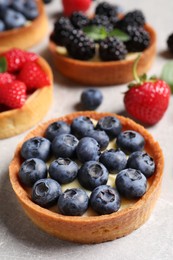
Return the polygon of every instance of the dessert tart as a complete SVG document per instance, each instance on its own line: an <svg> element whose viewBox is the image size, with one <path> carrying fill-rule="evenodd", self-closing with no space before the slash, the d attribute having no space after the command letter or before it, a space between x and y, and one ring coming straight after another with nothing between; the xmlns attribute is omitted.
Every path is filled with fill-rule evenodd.
<svg viewBox="0 0 173 260"><path fill-rule="evenodd" d="M27 130L33 126L41 120L45 115L48 111L49 108L52 103L52 96L53 88L52 84L53 80L53 77L51 69L46 61L40 56L34 54L37 60L36 62L47 79L46 84L42 87L33 89L28 93L26 93L25 98L26 101L21 103L20 107L14 108L10 108L6 106L0 112L0 139L4 139L21 133ZM14 53L15 49L11 51ZM14 74L15 78L18 76ZM33 62L32 65L33 67ZM0 75L1 77L1 72ZM8 99L8 94L7 97ZM1 99L0 102L1 104Z"/></svg>
<svg viewBox="0 0 173 260"><path fill-rule="evenodd" d="M147 23L143 14L140 10L136 10L123 14L117 13L117 7L105 3L100 3L96 9L95 13L92 17L88 17L79 12L74 12L69 18L65 17L61 17L55 22L54 29L50 37L49 48L56 67L64 76L77 82L86 85L105 86L125 83L133 80L133 72L132 74L133 63L139 54L141 57L138 68L139 75L146 73L150 68L156 53L156 31Z"/></svg>
<svg viewBox="0 0 173 260"><path fill-rule="evenodd" d="M22 142L18 145L14 155L14 157L9 166L9 174L11 183L15 193L24 210L31 220L38 226L45 231L61 239L82 243L100 243L122 237L127 235L138 228L148 220L154 207L160 193L164 163L163 156L160 146L153 138L149 132L140 125L129 119L112 113L99 113L91 111L87 112L79 112L70 114L57 119L53 119L40 125L29 133ZM153 159L155 163L155 171L153 175L148 178L148 187L146 192L143 196L136 200L130 200L130 203L126 200L122 201L122 204L119 210L110 214L99 215L95 213L90 215L89 210L83 216L68 216L57 212L57 210L44 208L35 203L31 199L30 189L21 183L19 179L19 171L23 160L21 156L21 149L26 141L36 136L45 136L45 132L49 125L54 122L61 121L71 124L74 120L80 116L88 117L96 122L105 117L112 117L118 119L122 126L122 131L131 130L136 131L144 137L145 141L145 145L144 149Z"/></svg>
<svg viewBox="0 0 173 260"><path fill-rule="evenodd" d="M0 43L1 41L0 48L0 53L5 51L11 48L17 47L22 49L26 49L30 48L40 42L45 36L47 32L48 28L48 23L46 14L44 9L44 5L42 1L43 0L35 0L38 8L38 15L35 19L26 21L26 25L16 28L10 29L3 31L0 32Z"/></svg>

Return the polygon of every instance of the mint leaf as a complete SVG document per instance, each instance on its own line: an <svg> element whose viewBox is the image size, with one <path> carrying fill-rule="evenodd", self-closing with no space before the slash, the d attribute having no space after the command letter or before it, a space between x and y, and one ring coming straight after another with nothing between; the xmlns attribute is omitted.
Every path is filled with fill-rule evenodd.
<svg viewBox="0 0 173 260"><path fill-rule="evenodd" d="M6 72L7 70L7 63L5 58L3 57L1 57L0 60L0 73Z"/></svg>
<svg viewBox="0 0 173 260"><path fill-rule="evenodd" d="M161 74L161 79L165 81L166 81L166 83L171 87L171 91L173 94L173 61L170 61L166 63L163 68Z"/></svg>
<svg viewBox="0 0 173 260"><path fill-rule="evenodd" d="M130 38L130 36L124 32L118 29L116 29L112 30L111 32L109 32L108 36L112 36L117 38L122 41L128 41Z"/></svg>
<svg viewBox="0 0 173 260"><path fill-rule="evenodd" d="M94 26L88 26L83 29L84 33L90 38L94 40L101 40L105 39L108 35L106 30L105 27L96 26L92 25Z"/></svg>

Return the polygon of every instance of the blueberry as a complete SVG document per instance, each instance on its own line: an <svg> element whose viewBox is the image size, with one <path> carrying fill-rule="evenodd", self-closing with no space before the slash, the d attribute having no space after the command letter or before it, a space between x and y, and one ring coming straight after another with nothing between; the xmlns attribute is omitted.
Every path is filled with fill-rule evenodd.
<svg viewBox="0 0 173 260"><path fill-rule="evenodd" d="M38 15L38 8L36 2L32 0L25 0L27 1L21 0L13 0L11 7L17 11L23 14L26 18L26 19L31 20L35 19Z"/></svg>
<svg viewBox="0 0 173 260"><path fill-rule="evenodd" d="M131 153L135 151L138 151L143 150L145 142L145 141L142 135L135 131L129 130L122 132L118 135L116 142L116 145L126 153Z"/></svg>
<svg viewBox="0 0 173 260"><path fill-rule="evenodd" d="M81 138L85 136L86 136L86 135L89 130L93 130L94 128L94 126L90 118L88 117L82 116L78 116L80 117L75 118L72 123L71 126L72 133L78 138L80 139Z"/></svg>
<svg viewBox="0 0 173 260"><path fill-rule="evenodd" d="M127 167L129 168L133 168L141 171L145 176L147 178L151 177L154 173L155 169L155 163L152 157L150 157L150 155L145 152L141 151L139 151L132 153L129 157L127 163Z"/></svg>
<svg viewBox="0 0 173 260"><path fill-rule="evenodd" d="M89 130L86 134L87 137L91 137L95 139L98 143L100 145L100 149L103 150L108 146L109 142L109 138L105 131L99 130Z"/></svg>
<svg viewBox="0 0 173 260"><path fill-rule="evenodd" d="M5 25L3 21L1 19L0 22L0 32L4 31L5 29Z"/></svg>
<svg viewBox="0 0 173 260"><path fill-rule="evenodd" d="M61 184L63 184L71 182L76 178L78 171L78 166L75 162L68 158L58 158L51 163L49 167L49 173L51 178L56 180L57 181Z"/></svg>
<svg viewBox="0 0 173 260"><path fill-rule="evenodd" d="M147 186L147 180L145 176L141 173L141 171L134 169L128 168L119 172L118 174L115 182L117 189L121 195L128 199L134 199L142 197L145 194Z"/></svg>
<svg viewBox="0 0 173 260"><path fill-rule="evenodd" d="M48 178L44 179L41 179L37 181L34 185L32 189L32 196L31 194L32 201L41 206L47 208L52 206L57 203L57 201L59 197L62 192L60 184L56 181L52 179Z"/></svg>
<svg viewBox="0 0 173 260"><path fill-rule="evenodd" d="M104 165L98 162L94 161L88 161L82 165L78 173L78 178L79 182L85 189L92 190L96 187L107 183L108 179L108 172Z"/></svg>
<svg viewBox="0 0 173 260"><path fill-rule="evenodd" d="M76 148L78 144L79 141L78 140L74 135L70 134L61 134L63 135L56 136L53 141L52 144L52 149L53 153L56 158L60 157L65 158L73 158L75 156L76 152Z"/></svg>
<svg viewBox="0 0 173 260"><path fill-rule="evenodd" d="M64 134L70 134L71 130L69 125L66 122L62 121L58 121L56 122L55 122L49 125L45 132L45 137L51 141L53 141L54 138L59 135Z"/></svg>
<svg viewBox="0 0 173 260"><path fill-rule="evenodd" d="M47 167L44 161L41 160L36 158L31 158L33 159L29 159L23 162L20 168L19 173L19 178L22 183L27 186L33 186L34 183L40 179L46 178L47 176Z"/></svg>
<svg viewBox="0 0 173 260"><path fill-rule="evenodd" d="M108 116L101 118L98 122L96 126L96 129L104 130L106 132L110 139L112 139L118 136L119 133L121 132L122 128L121 122L115 117L111 116Z"/></svg>
<svg viewBox="0 0 173 260"><path fill-rule="evenodd" d="M9 8L9 10L8 8L5 14L4 21L4 22L7 28L8 29L12 29L21 27L25 25L26 23L26 18L20 13L14 10Z"/></svg>
<svg viewBox="0 0 173 260"><path fill-rule="evenodd" d="M108 171L112 173L116 173L122 170L126 167L127 162L127 158L124 152L119 149L115 150L114 149L110 149L103 152L100 157L99 160L108 170Z"/></svg>
<svg viewBox="0 0 173 260"><path fill-rule="evenodd" d="M72 189L68 189L63 193L60 196L58 200L58 208L63 215L76 216L80 216L84 214L88 207L89 198L88 197L85 191L81 189L74 188Z"/></svg>
<svg viewBox="0 0 173 260"><path fill-rule="evenodd" d="M42 160L45 161L49 158L50 154L50 149L51 145L50 141L45 138L41 137L33 137L24 142L21 149L21 155L24 159L37 158Z"/></svg>
<svg viewBox="0 0 173 260"><path fill-rule="evenodd" d="M4 19L3 18L5 17L6 11L10 4L10 0L0 0L0 18Z"/></svg>
<svg viewBox="0 0 173 260"><path fill-rule="evenodd" d="M119 210L120 206L120 198L119 194L116 189L113 188L107 185L103 185L96 187L92 192L90 198L90 204L93 210L97 212L98 214L102 215L106 214L110 214Z"/></svg>
<svg viewBox="0 0 173 260"><path fill-rule="evenodd" d="M89 137L85 137L80 140L78 145L76 149L77 156L79 160L83 163L87 161L91 161L92 160L97 161L99 158L100 152L100 148L98 142L94 139Z"/></svg>
<svg viewBox="0 0 173 260"><path fill-rule="evenodd" d="M82 104L84 109L87 110L94 110L101 104L103 100L103 96L101 91L98 89L88 89L84 91L83 91L81 95L81 104Z"/></svg>

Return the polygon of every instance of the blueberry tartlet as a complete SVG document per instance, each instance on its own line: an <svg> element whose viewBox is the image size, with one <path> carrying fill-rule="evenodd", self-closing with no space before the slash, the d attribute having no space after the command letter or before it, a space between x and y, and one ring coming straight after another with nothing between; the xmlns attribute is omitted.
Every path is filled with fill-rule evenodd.
<svg viewBox="0 0 173 260"><path fill-rule="evenodd" d="M139 10L135 10L124 14L120 14L117 7L113 5L101 3L96 8L95 13L92 17L88 17L80 12L74 12L69 18L61 16L55 23L53 32L50 37L50 50L57 69L65 76L77 82L88 85L110 85L126 83L133 80L132 69L135 58L141 53L141 58L138 69L140 75L146 72L151 67L156 51L156 34L154 30L146 21L144 14Z"/></svg>
<svg viewBox="0 0 173 260"><path fill-rule="evenodd" d="M4 0L0 2L0 43L1 41L0 48L0 53L5 51L11 48L16 47L24 49L27 49L35 45L41 41L45 36L47 32L48 26L47 18L45 13L44 6L42 0L28 0L24 1L18 0L13 1L9 0Z"/></svg>
<svg viewBox="0 0 173 260"><path fill-rule="evenodd" d="M44 117L52 103L52 95L53 89L52 85L53 77L51 69L45 60L41 57L34 53L15 48L14 48L4 52L0 55L0 126L0 139L7 138L21 133L27 130L33 126L37 123Z"/></svg>
<svg viewBox="0 0 173 260"><path fill-rule="evenodd" d="M132 232L146 222L150 216L153 208L160 193L164 162L160 146L144 128L130 119L112 113L98 113L92 111L88 112L80 112L71 114L45 122L29 133L26 137L18 146L9 167L10 180L15 193L25 211L34 223L47 232L61 239L82 243L99 243L122 237ZM91 133L95 131L105 134L101 138L97 135L91 137Z"/></svg>

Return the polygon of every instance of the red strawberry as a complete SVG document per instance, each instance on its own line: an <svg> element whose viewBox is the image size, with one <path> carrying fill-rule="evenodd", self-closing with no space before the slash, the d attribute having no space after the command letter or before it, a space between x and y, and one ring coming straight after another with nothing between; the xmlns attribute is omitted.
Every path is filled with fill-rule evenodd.
<svg viewBox="0 0 173 260"><path fill-rule="evenodd" d="M0 86L0 104L6 105L7 106L13 109L17 108L21 108L24 104L26 100L26 85L22 82L15 80L15 81L8 83L7 83L2 86Z"/></svg>
<svg viewBox="0 0 173 260"><path fill-rule="evenodd" d="M0 59L0 72L6 72L6 71L10 72L14 72L20 70L27 61L35 61L39 58L38 57L35 53L27 52L23 50L15 48L14 48L10 50L1 54Z"/></svg>
<svg viewBox="0 0 173 260"><path fill-rule="evenodd" d="M5 84L8 83L9 83L15 80L16 76L15 78L15 75L10 74L6 72L4 73L0 73L0 86Z"/></svg>
<svg viewBox="0 0 173 260"><path fill-rule="evenodd" d="M144 77L139 78L136 73L136 68L139 58L135 61L134 68L134 75L137 83L129 85L129 89L125 94L124 98L124 102L127 112L135 118L139 120L144 123L148 123L146 124L152 125L158 122L163 116L168 107L170 96L170 87L163 80L155 79L148 79L148 80Z"/></svg>
<svg viewBox="0 0 173 260"><path fill-rule="evenodd" d="M23 67L18 76L18 79L26 84L27 88L27 90L40 88L51 85L50 84L50 81L48 77L44 72L40 66L37 63L33 62L27 62Z"/></svg>
<svg viewBox="0 0 173 260"><path fill-rule="evenodd" d="M62 2L64 10L64 14L68 16L69 16L75 11L80 11L85 12L90 7L92 0L62 0Z"/></svg>

